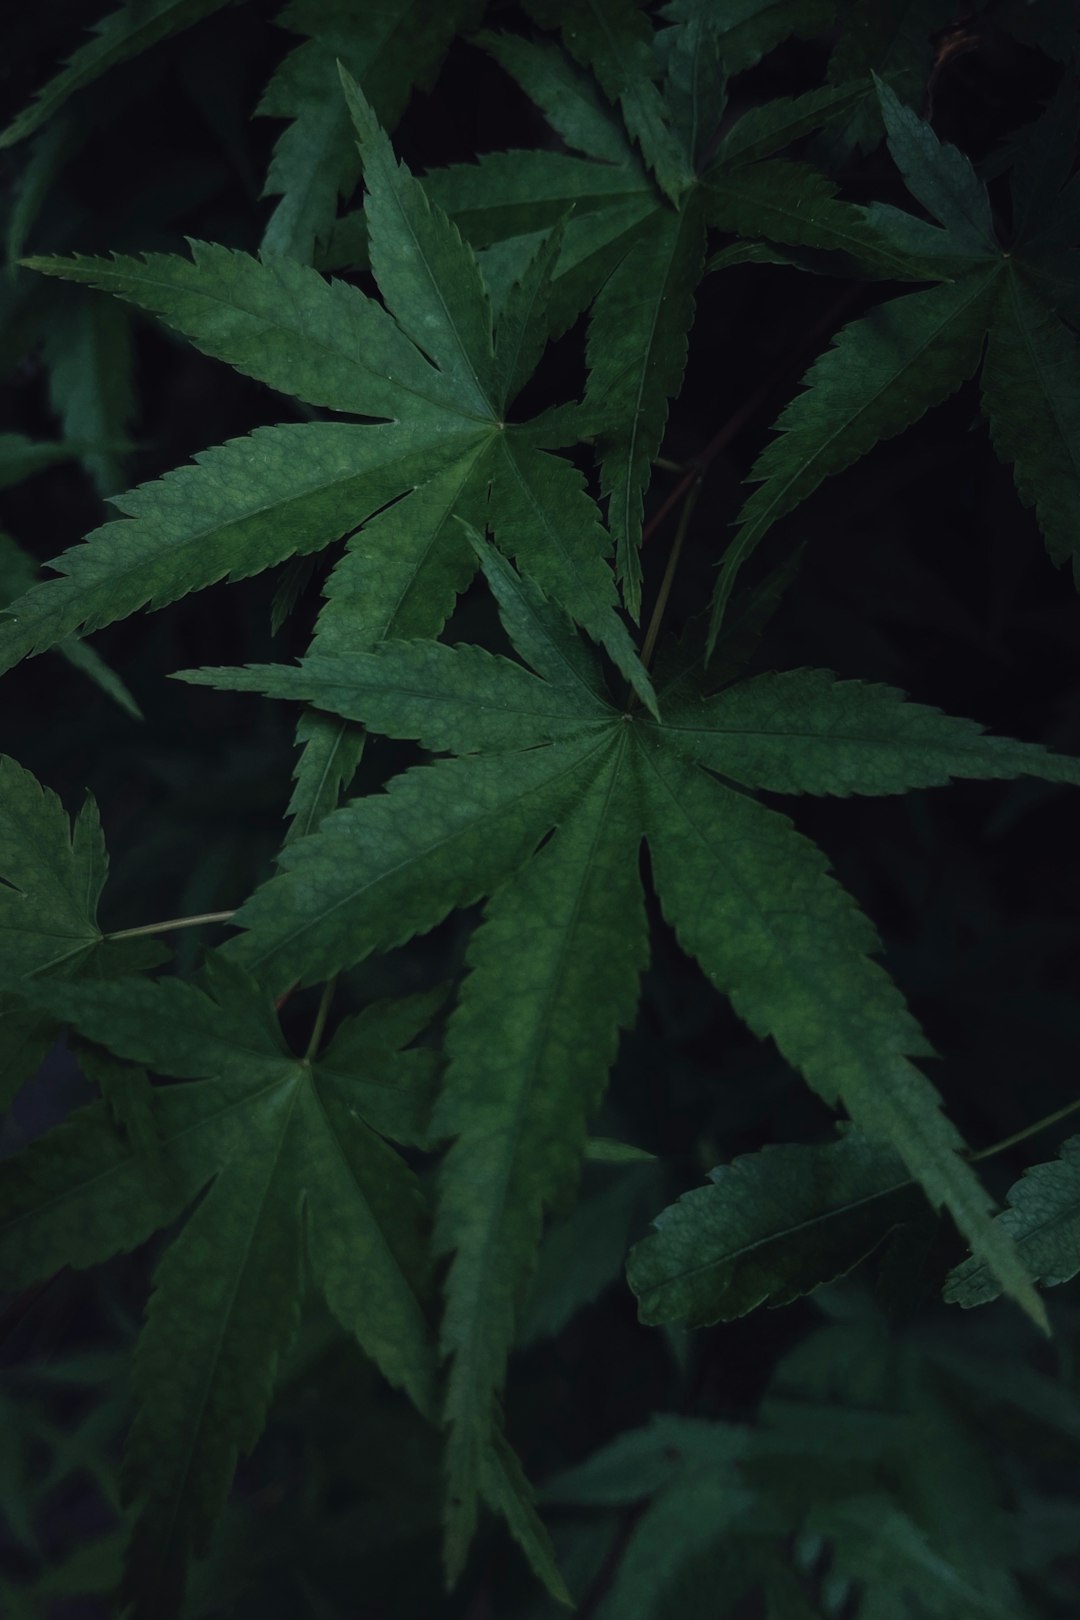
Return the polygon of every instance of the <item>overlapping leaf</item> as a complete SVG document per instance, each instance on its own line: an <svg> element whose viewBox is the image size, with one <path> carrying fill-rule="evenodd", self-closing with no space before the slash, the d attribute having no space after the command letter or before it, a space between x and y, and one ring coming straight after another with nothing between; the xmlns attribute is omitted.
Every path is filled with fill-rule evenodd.
<svg viewBox="0 0 1080 1620"><path fill-rule="evenodd" d="M94 28L94 37L78 47L60 70L0 135L0 147L12 146L45 123L74 94L117 65L220 9L228 0L145 0L141 3L127 2L103 18Z"/></svg>
<svg viewBox="0 0 1080 1620"><path fill-rule="evenodd" d="M1012 467L1023 502L1034 507L1052 559L1080 568L1080 347L1057 306L1062 243L1075 243L1075 213L1064 189L1070 163L1050 160L1036 186L1016 187L1018 235L1008 253L996 241L985 187L964 155L945 142L878 80L890 152L912 194L939 224L935 226L881 204L867 209L867 220L899 251L924 259L923 279L943 278L943 285L882 304L843 329L802 380L805 390L785 408L775 425L779 436L766 447L747 478L758 486L738 515L739 528L724 554L713 607L712 634L716 635L739 570L772 526L830 477L866 454L874 445L903 431L974 375L983 359L982 398L995 449ZM1071 157L1076 121L1063 130L1061 103L1055 100L1043 117Z"/></svg>
<svg viewBox="0 0 1080 1620"><path fill-rule="evenodd" d="M436 634L474 565L449 517L456 512L492 526L507 549L603 643L636 690L651 703L651 689L616 610L617 595L605 555L608 541L576 470L546 452L543 430L503 428L504 411L542 352L550 257L541 249L493 337L487 297L471 250L395 157L362 95L346 80L345 93L363 156L372 262L386 306L283 256L260 260L213 245L193 244L193 258L33 261L38 269L93 284L153 310L207 353L313 405L379 421L375 424L317 422L264 429L198 456L195 463L115 500L128 519L106 525L54 564L62 577L37 587L15 604L0 631L0 663L6 666L79 628L94 629L147 604L158 607L225 577L240 578L295 555L319 549L404 495L407 509L393 508L363 530L328 588L330 600L318 634L334 636L333 620L347 602L349 645L361 646L385 633ZM356 764L357 740L307 720L302 735L307 747L294 807L301 827L315 826ZM360 593L355 586L361 557L368 559ZM514 363L502 359L512 339ZM404 526L411 541L397 547Z"/></svg>
<svg viewBox="0 0 1080 1620"><path fill-rule="evenodd" d="M663 435L669 401L681 387L697 284L703 272L706 224L877 264L877 273L908 278L914 256L881 240L865 210L835 200L835 188L818 171L771 156L866 100L866 80L754 108L719 141L718 132L725 101L722 55L724 28L714 8L676 5L665 10L671 24L654 40L643 12L629 0L608 0L586 9L546 0L532 11L546 27L559 26L575 59L591 69L613 105L606 110L571 63L551 45L508 36L485 36L486 45L538 104L552 125L583 157L544 151L490 154L474 164L428 174L424 186L473 244L487 249L483 271L499 300L550 224L568 218L545 314L549 331L556 335L593 302L588 344L590 379L580 431L598 432L601 479L627 607L636 616L640 608L640 543L644 491ZM350 230L344 226L330 262L348 262ZM617 105L627 123L623 133L613 112Z"/></svg>
<svg viewBox="0 0 1080 1620"><path fill-rule="evenodd" d="M824 1099L845 1108L866 1136L897 1153L936 1205L945 1204L1002 1283L1040 1321L1043 1309L1015 1252L989 1217L990 1204L930 1083L911 1060L930 1051L894 984L874 961L875 932L831 877L821 852L746 790L887 793L964 776L1030 775L1080 782L1080 765L1035 746L982 737L975 725L905 702L897 692L805 671L744 682L707 699L673 690L661 722L611 706L589 652L560 613L488 548L482 559L509 635L531 670L473 647L389 641L368 652L307 658L299 666L192 672L190 681L293 698L457 757L408 771L382 794L352 802L283 854L284 870L238 913L246 933L226 949L272 987L318 980L436 925L451 908L491 896L470 953L470 972L450 1028L450 1068L435 1120L454 1140L441 1177L437 1244L454 1253L442 1339L450 1370L451 1568L463 1557L517 1306L536 1253L542 1212L572 1186L584 1145L586 1116L600 1097L619 1027L631 1022L646 945L636 851L645 837L662 906L681 942L759 1036L769 1035Z"/></svg>
<svg viewBox="0 0 1080 1620"><path fill-rule="evenodd" d="M878 1245L902 1216L912 1187L902 1164L887 1145L866 1141L854 1133L822 1146L774 1145L711 1171L710 1186L691 1191L655 1218L655 1231L635 1247L628 1262L628 1281L638 1298L641 1319L651 1323L675 1321L698 1327L733 1319L763 1303L782 1305L852 1270Z"/></svg>
<svg viewBox="0 0 1080 1620"><path fill-rule="evenodd" d="M1030 1166L1007 1194L1008 1208L996 1219L1014 1240L1031 1274L1049 1287L1065 1283L1080 1272L1080 1137L1072 1137L1063 1143L1056 1161ZM974 1255L952 1271L944 1291L946 1300L968 1308L998 1298L1001 1290L989 1269Z"/></svg>
<svg viewBox="0 0 1080 1620"><path fill-rule="evenodd" d="M158 1088L153 1098L159 1157L149 1163L116 1128L104 1103L83 1110L4 1168L0 1258L5 1287L20 1287L65 1264L88 1266L135 1246L202 1196L161 1262L134 1369L139 1406L125 1458L125 1488L139 1504L124 1584L132 1615L160 1620L180 1612L186 1562L205 1545L227 1491L238 1454L250 1451L261 1431L279 1363L293 1337L308 1273L343 1327L424 1412L431 1414L436 1363L427 1302L429 1267L425 1202L413 1174L370 1124L413 1139L409 1090L423 1085L436 1056L429 1051L401 1052L431 1014L432 998L371 1010L341 1028L323 1057L296 1058L284 1044L269 999L237 966L210 958L202 987L173 980L39 986L39 1004L120 1056L191 1083Z"/></svg>
<svg viewBox="0 0 1080 1620"><path fill-rule="evenodd" d="M329 237L340 197L349 196L359 178L360 166L347 105L334 92L338 60L362 86L384 127L392 130L414 86L425 86L434 78L448 45L477 7L469 0L450 5L444 0L387 0L359 7L348 0L291 0L278 19L280 26L308 37L288 54L270 81L257 110L261 115L292 120L288 128L277 138L263 194L280 196L262 239L264 250L289 255L310 264L318 242Z"/></svg>

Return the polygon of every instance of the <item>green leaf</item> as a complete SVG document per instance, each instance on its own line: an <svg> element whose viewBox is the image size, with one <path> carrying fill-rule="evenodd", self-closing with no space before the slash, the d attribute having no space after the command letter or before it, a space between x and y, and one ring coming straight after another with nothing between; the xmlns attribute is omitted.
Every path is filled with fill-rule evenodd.
<svg viewBox="0 0 1080 1620"><path fill-rule="evenodd" d="M635 160L619 120L598 92L591 78L575 66L571 59L555 43L533 41L508 33L481 32L475 39L520 85L568 147L607 164L627 165ZM548 157L544 152L513 154L518 159Z"/></svg>
<svg viewBox="0 0 1080 1620"><path fill-rule="evenodd" d="M125 480L122 454L135 408L133 381L134 355L128 313L116 302L92 296L77 297L67 308L58 310L46 338L45 358L49 371L50 404L60 419L65 438L85 446L80 455L100 495L107 497L123 487Z"/></svg>
<svg viewBox="0 0 1080 1620"><path fill-rule="evenodd" d="M6 622L0 622L0 669L9 668L26 654L45 650L76 631L97 629L148 605L156 609L225 578L243 579L291 556L322 548L397 493L413 462L415 439L392 425L377 430L341 423L311 423L256 429L250 436L198 454L194 466L182 467L113 501L129 520L110 521L54 562L62 577L35 586L6 610ZM443 445L449 457L459 446Z"/></svg>
<svg viewBox="0 0 1080 1620"><path fill-rule="evenodd" d="M189 240L192 259L169 254L148 254L140 259L114 255L109 258L30 258L27 267L111 292L156 314L203 352L286 394L294 394L313 405L352 414L395 419L458 409L458 394L423 357L377 302L341 281L328 282L311 268L280 256L263 261L216 244Z"/></svg>
<svg viewBox="0 0 1080 1620"><path fill-rule="evenodd" d="M548 309L551 298L551 285L563 238L562 223L542 237L535 252L509 290L501 306L495 334L494 370L496 391L501 413L505 412L535 370L544 351L548 337Z"/></svg>
<svg viewBox="0 0 1080 1620"><path fill-rule="evenodd" d="M573 1600L559 1569L551 1542L535 1510L531 1489L518 1461L502 1434L498 1433L483 1462L482 1487L487 1504L502 1516L528 1560L533 1572L556 1601L568 1607L573 1607Z"/></svg>
<svg viewBox="0 0 1080 1620"><path fill-rule="evenodd" d="M875 234L864 209L836 199L836 185L807 164L776 158L752 164L738 164L730 169L718 164L702 178L708 220L713 226L749 237L763 237L776 242L837 253L905 278L906 262Z"/></svg>
<svg viewBox="0 0 1080 1620"><path fill-rule="evenodd" d="M636 619L640 611L641 572L638 554L642 530L643 496L665 429L668 400L681 386L688 350L688 334L694 312L694 290L702 274L705 244L704 220L696 197L679 214L666 209L658 213L653 228L636 242L604 287L594 307L588 338L589 385L586 401L601 400L620 426L600 439L602 490L608 501L608 519L617 544L618 571L629 611Z"/></svg>
<svg viewBox="0 0 1080 1620"><path fill-rule="evenodd" d="M871 957L878 945L870 924L833 880L819 851L796 833L787 819L699 773L672 754L659 750L644 755L649 768L643 786L654 875L664 911L681 941L756 1034L771 1034L780 1050L828 1104L843 1103L856 1126L872 1139L893 1146L936 1206L947 1205L961 1231L975 1233L983 1255L1038 1324L1046 1323L1042 1306L1016 1250L987 1218L992 1202L971 1168L958 1156L963 1141L942 1114L936 1089L909 1060L932 1052L893 983Z"/></svg>
<svg viewBox="0 0 1080 1620"><path fill-rule="evenodd" d="M352 802L324 819L316 835L293 842L282 853L283 874L258 891L238 912L237 921L249 931L227 951L280 990L297 978L311 984L436 925L453 907L470 904L514 871L576 796L579 779L598 747L590 736L521 754L521 770L508 774L500 754L468 761L446 761L396 777L384 795Z"/></svg>
<svg viewBox="0 0 1080 1620"><path fill-rule="evenodd" d="M802 380L806 391L791 401L774 424L780 436L768 446L752 468L748 481L760 484L739 513L740 528L725 553L714 599L710 638L714 640L739 569L775 522L805 500L825 478L845 469L883 439L897 435L957 389L979 365L994 288L992 271L884 303L842 329Z"/></svg>
<svg viewBox="0 0 1080 1620"><path fill-rule="evenodd" d="M584 1155L587 1164L603 1164L603 1170L590 1172L591 1192L587 1189L569 1215L548 1228L539 1251L536 1269L521 1313L516 1345L522 1349L559 1335L576 1314L622 1277L630 1242L661 1195L666 1180L653 1157L625 1144L590 1137Z"/></svg>
<svg viewBox="0 0 1080 1620"><path fill-rule="evenodd" d="M1004 462L1012 462L1017 490L1025 505L1034 507L1050 555L1057 565L1071 560L1075 577L1080 581L1080 345L1074 335L1036 295L1028 282L1014 272L1003 278L981 379L984 405L995 450Z"/></svg>
<svg viewBox="0 0 1080 1620"><path fill-rule="evenodd" d="M669 125L666 107L655 82L659 71L651 25L634 0L529 0L528 9L542 26L561 29L567 48L577 61L592 70L609 101L619 103L629 133L638 144L662 191L675 202L692 180L692 171Z"/></svg>
<svg viewBox="0 0 1080 1620"><path fill-rule="evenodd" d="M1050 753L1040 746L986 735L982 726L909 701L892 687L836 679L827 671L795 670L748 679L711 697L687 697L665 704L664 732L678 750L746 786L788 794L888 794L945 784L955 778L1010 778L1027 773L1045 780L1080 783L1080 761Z"/></svg>
<svg viewBox="0 0 1080 1620"><path fill-rule="evenodd" d="M419 350L429 355L454 384L459 398L483 420L492 419L491 396L494 378L490 312L486 290L472 251L443 212L431 206L422 186L399 164L367 101L342 67L341 80L359 142L366 188L365 211L369 224L371 264L388 309Z"/></svg>
<svg viewBox="0 0 1080 1620"><path fill-rule="evenodd" d="M436 1134L455 1138L439 1176L436 1248L454 1255L447 1282L441 1350L452 1359L444 1413L449 1424L447 1562L452 1578L460 1572L475 1524L477 1494L517 1315L539 1248L543 1212L572 1196L585 1146L587 1119L599 1103L614 1056L618 1031L633 1019L647 949L643 896L637 869L638 829L632 801L621 788L626 749L614 750L550 842L491 899L469 950L469 975L447 1034L448 1070L433 1120ZM521 917L537 918L522 941Z"/></svg>
<svg viewBox="0 0 1080 1620"><path fill-rule="evenodd" d="M947 143L940 142L931 126L899 101L890 87L875 74L874 78L888 136L888 148L910 191L952 235L958 244L975 254L994 254L997 250L987 193L966 156Z"/></svg>
<svg viewBox="0 0 1080 1620"><path fill-rule="evenodd" d="M603 559L610 546L581 474L567 461L530 447L523 434L506 434L495 450L489 521L501 549L515 559L541 588L557 600L607 651L640 698L654 711L656 703L651 684L623 622L617 617L615 583Z"/></svg>
<svg viewBox="0 0 1080 1620"><path fill-rule="evenodd" d="M837 0L737 0L726 5L720 17L722 59L729 75L740 73L755 65L761 58L789 37L809 38L826 32L834 22ZM708 6L708 0L677 0L665 9L665 14L681 16L703 5Z"/></svg>
<svg viewBox="0 0 1080 1620"><path fill-rule="evenodd" d="M934 63L934 38L955 20L950 0L879 0L870 8L851 0L843 0L837 40L829 60L828 77L836 84L860 78L867 84L871 72L877 74L910 105L922 105L927 96ZM881 113L873 91L845 124L834 147L845 158L852 148L865 150L879 145L882 135Z"/></svg>
<svg viewBox="0 0 1080 1620"><path fill-rule="evenodd" d="M442 0L380 0L359 8L348 0L291 0L277 20L280 26L308 37L288 54L273 75L256 110L258 115L292 120L277 140L262 195L280 197L263 235L263 249L310 263L318 242L328 238L335 219L339 197L349 196L361 172L349 113L338 92L337 61L363 86L383 126L392 129L415 87L431 87L449 43L475 7L467 0L451 5Z"/></svg>
<svg viewBox="0 0 1080 1620"><path fill-rule="evenodd" d="M586 1506L623 1506L669 1491L697 1473L728 1474L750 1449L751 1431L745 1427L672 1414L656 1414L646 1427L628 1430L576 1466L556 1476L543 1491L545 1501Z"/></svg>
<svg viewBox="0 0 1080 1620"><path fill-rule="evenodd" d="M158 1267L153 1297L135 1361L139 1409L125 1457L126 1491L139 1502L124 1590L136 1616L179 1614L186 1562L204 1546L225 1497L238 1454L249 1452L260 1434L278 1365L296 1330L302 1294L301 1253L307 1229L313 1278L336 1317L392 1382L404 1388L424 1413L432 1413L435 1346L425 1313L428 1282L424 1201L412 1173L361 1119L364 1093L337 1067L323 1077L316 1060L294 1058L281 1038L269 999L236 969L212 957L204 990L173 980L41 987L46 1005L119 1055L197 1084L166 1087L155 1095L160 1142L176 1193L169 1207L146 1197L141 1164L86 1112L80 1136L63 1127L31 1151L7 1196L10 1238L39 1267L60 1244L85 1263L138 1241L201 1189L209 1188ZM378 1039L378 1014L368 1016L366 1061L385 1085L393 1080L396 1039L416 1025L410 1018ZM84 1210L87 1178L110 1214L73 1240L70 1225ZM54 1188L61 1163L67 1179L59 1196ZM76 1151L84 1185L72 1172Z"/></svg>
<svg viewBox="0 0 1080 1620"><path fill-rule="evenodd" d="M30 104L0 134L0 148L15 145L51 118L70 96L96 80L115 65L134 56L220 9L228 0L125 0L124 4L94 26L94 37L79 47Z"/></svg>
<svg viewBox="0 0 1080 1620"><path fill-rule="evenodd" d="M709 1173L712 1185L689 1192L654 1219L655 1230L631 1251L626 1272L645 1323L680 1322L696 1328L734 1319L764 1303L779 1307L850 1271L871 1253L903 1216L913 1185L892 1149L851 1134L820 1146L784 1144L741 1156Z"/></svg>
<svg viewBox="0 0 1080 1620"><path fill-rule="evenodd" d="M602 797L614 825L646 834L663 908L678 936L756 1034L769 1036L830 1106L842 1103L863 1134L897 1152L936 1206L945 1205L1011 1293L1041 1322L1041 1306L1008 1235L988 1219L990 1199L961 1155L962 1140L941 1114L938 1093L910 1060L932 1053L896 988L872 958L879 946L872 927L829 875L823 855L779 815L703 772L696 758L729 779L766 779L761 761L771 759L785 788L797 778L766 744L752 761L741 728L733 729L730 768L718 732L701 733L602 708L567 630L531 587L516 587L504 562L489 569L509 633L549 672L549 714L562 710L569 729L551 744L506 732L497 717L496 681L515 694L522 678L514 666L470 659L440 682L448 710L467 708L470 677L479 712L473 729L431 739L498 750L407 772L383 795L359 801L325 820L318 834L288 848L284 873L260 891L238 916L250 932L228 949L277 985L325 976L433 926L452 908L492 895L490 917L501 919L500 983L539 946L531 931L512 942L509 918L531 913L533 873L557 861L569 827ZM805 733L810 712L823 746L807 737L804 791L828 791L827 748L836 747L836 782L842 790L942 781L947 774L1029 773L1076 780L1078 767L1038 749L981 738L971 724L902 705L888 689L847 692L827 677L806 674L746 684L746 714L770 710L773 730ZM890 717L900 761L856 767L864 741L854 736L848 699ZM464 1513L475 1493L482 1445L475 1433L455 1470ZM350 689L350 711L371 722L386 700L369 685ZM430 716L417 710L411 729L428 735ZM738 704L740 687L709 702ZM528 1025L507 1032L507 1051ZM463 1551L469 1520L454 1531ZM531 965L522 983L544 982ZM406 655L387 649L387 669ZM779 724L785 700L794 718ZM556 839L535 853L553 827Z"/></svg>
<svg viewBox="0 0 1080 1620"><path fill-rule="evenodd" d="M769 156L851 111L868 97L866 81L856 79L850 82L822 87L795 97L777 97L759 106L750 107L725 135L718 148L716 165L725 166L756 161Z"/></svg>
<svg viewBox="0 0 1080 1620"><path fill-rule="evenodd" d="M72 828L58 798L11 758L0 755L0 873L5 883L0 889L0 982L10 988L28 975L58 970L87 955L103 938L96 922L96 911L108 867L96 804L88 797Z"/></svg>
<svg viewBox="0 0 1080 1620"><path fill-rule="evenodd" d="M1006 1194L1008 1207L995 1221L1011 1235L1031 1275L1048 1287L1066 1283L1080 1271L1080 1135L1064 1141L1056 1161L1030 1166ZM969 1308L999 1298L1001 1285L983 1261L973 1255L951 1271L944 1290L945 1301Z"/></svg>
<svg viewBox="0 0 1080 1620"><path fill-rule="evenodd" d="M691 169L696 170L707 154L718 133L726 102L726 79L720 51L722 24L714 9L695 4L682 9L677 3L664 11L673 24L658 37L657 48L666 68L664 91L671 121Z"/></svg>
<svg viewBox="0 0 1080 1620"><path fill-rule="evenodd" d="M385 735L414 739L435 752L474 753L540 744L579 735L586 726L606 723L610 710L600 698L584 693L575 706L564 689L557 692L520 666L475 646L448 647L429 641L403 642L389 641L365 653L339 657L312 655L295 668L270 665L250 666L244 670L208 669L184 674L188 682L220 689L258 691L273 697L297 699L366 724Z"/></svg>
<svg viewBox="0 0 1080 1620"><path fill-rule="evenodd" d="M35 441L20 433L0 433L0 490L19 483L51 467L73 459L80 453L78 447L69 443L50 441Z"/></svg>

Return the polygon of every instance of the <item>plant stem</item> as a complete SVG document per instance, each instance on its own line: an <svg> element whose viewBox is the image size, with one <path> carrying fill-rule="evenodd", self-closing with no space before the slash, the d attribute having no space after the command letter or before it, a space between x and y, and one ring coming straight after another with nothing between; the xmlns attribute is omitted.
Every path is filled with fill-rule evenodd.
<svg viewBox="0 0 1080 1620"><path fill-rule="evenodd" d="M337 977L335 974L325 985L320 1000L308 1045L304 1056L306 1062L312 1062L317 1055L323 1035L336 986Z"/></svg>
<svg viewBox="0 0 1080 1620"><path fill-rule="evenodd" d="M112 932L106 935L107 939L116 940L157 934L177 929L187 928L212 923L229 921L235 916L235 909L214 912L210 912L184 917L175 918Z"/></svg>
<svg viewBox="0 0 1080 1620"><path fill-rule="evenodd" d="M701 490L701 473L687 490L676 533L647 630L641 656L644 667L648 669L650 665L675 574L682 551L690 519Z"/></svg>
<svg viewBox="0 0 1080 1620"><path fill-rule="evenodd" d="M1080 1097L1072 1102L1001 1140L968 1156L970 1162L976 1162L993 1156L1023 1141L1080 1109Z"/></svg>

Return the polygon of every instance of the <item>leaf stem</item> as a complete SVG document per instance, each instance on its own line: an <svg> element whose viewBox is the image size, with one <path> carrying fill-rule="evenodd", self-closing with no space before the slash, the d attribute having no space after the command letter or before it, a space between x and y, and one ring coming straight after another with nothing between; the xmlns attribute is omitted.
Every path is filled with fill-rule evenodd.
<svg viewBox="0 0 1080 1620"><path fill-rule="evenodd" d="M682 551L690 519L701 490L701 474L697 473L695 481L687 490L676 533L647 630L641 656L643 665L647 670L650 665L675 574Z"/></svg>
<svg viewBox="0 0 1080 1620"><path fill-rule="evenodd" d="M179 917L108 933L105 937L110 940L117 940L141 936L153 935L173 930L187 928L212 923L229 921L235 916L235 909L210 912L184 917Z"/></svg>
<svg viewBox="0 0 1080 1620"><path fill-rule="evenodd" d="M312 1062L317 1056L324 1032L330 1008L336 988L337 978L335 974L325 985L320 1000L308 1045L304 1056L306 1062Z"/></svg>
<svg viewBox="0 0 1080 1620"><path fill-rule="evenodd" d="M1080 1109L1080 1097L1061 1108L991 1145L968 1156L969 1162L976 1162L993 1156L1025 1140L1029 1137L1047 1128Z"/></svg>

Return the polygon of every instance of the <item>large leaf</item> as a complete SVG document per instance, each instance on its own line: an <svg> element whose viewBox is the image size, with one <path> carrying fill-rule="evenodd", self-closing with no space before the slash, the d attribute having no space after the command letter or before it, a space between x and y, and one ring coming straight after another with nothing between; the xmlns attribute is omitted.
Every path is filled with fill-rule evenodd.
<svg viewBox="0 0 1080 1620"><path fill-rule="evenodd" d="M534 448L526 428L506 431L499 415L540 356L545 323L533 310L521 329L514 362L497 369L487 295L474 255L453 225L396 158L365 99L343 71L344 96L360 139L372 262L386 305L282 256L261 261L221 247L194 245L192 258L36 260L35 267L103 288L151 309L206 352L276 388L299 393L309 404L385 421L371 425L318 422L260 430L115 501L133 522L111 523L53 564L64 577L36 587L13 605L0 633L1 667L76 630L96 628L148 604L158 607L225 577L240 578L295 555L319 549L446 471L454 498L438 509L433 532L419 527L417 509L403 519L420 544L377 553L384 598L413 599L411 615L389 614L381 633L405 630L408 617L427 634L437 631L472 569L452 516L486 519L512 553L600 639L646 704L652 690L621 620L599 517L573 467ZM356 766L357 746L304 722L314 757L301 768L295 811L304 826L316 825ZM397 516L370 528L346 560L349 571L374 542L394 546ZM539 307L547 297L548 277L541 265L525 301ZM490 510L484 512L485 478L493 479ZM353 624L354 646L368 626Z"/></svg>
<svg viewBox="0 0 1080 1620"><path fill-rule="evenodd" d="M873 928L828 872L824 857L781 816L703 770L699 761L731 782L773 779L787 791L886 791L943 780L948 774L1027 774L1077 780L1076 764L1038 749L981 737L971 724L903 705L884 688L849 689L814 671L732 688L703 706L746 703L725 755L723 726L688 728L678 705L671 726L611 708L534 593L510 588L505 564L488 573L517 646L547 669L550 709L562 708L567 730L549 743L525 715L511 744L493 691L496 680L519 715L522 676L457 647L436 654L447 673L431 683L432 649L409 645L353 662L358 679L348 689L348 712L381 726L392 706L394 735L407 728L436 748L482 750L406 773L383 795L354 802L286 854L286 871L257 894L238 916L248 933L228 949L278 985L325 976L434 924L451 908L494 893L493 917L502 915L501 895L534 892L525 873L555 862L569 822L610 795L606 815L646 836L662 906L681 940L756 1033L769 1036L831 1106L843 1105L866 1136L895 1150L935 1204L947 1206L1004 1285L1041 1321L1042 1307L1006 1234L989 1219L990 1204L928 1079L912 1060L931 1051L896 987L872 957L878 948ZM205 671L189 677L205 683L290 694L331 710L341 705L346 658L329 675L312 661L292 670ZM875 743L865 768L852 716L876 711L897 737L894 751ZM397 700L371 686L376 669L399 681ZM477 710L469 721L466 694L472 680ZM743 737L756 710L761 737ZM512 958L509 936L501 957L504 976ZM528 936L515 947L531 963ZM546 833L562 829L534 855Z"/></svg>
<svg viewBox="0 0 1080 1620"><path fill-rule="evenodd" d="M339 1322L426 1414L432 1412L435 1346L426 1314L427 1269L424 1202L417 1183L400 1158L362 1120L367 1086L392 1084L398 1043L414 1031L388 1011L385 1036L372 1015L345 1052L339 1040L324 1074L312 1056L299 1060L284 1046L269 999L235 967L210 959L204 990L175 980L41 986L40 1002L119 1055L194 1083L163 1088L154 1097L163 1171L153 1175L97 1108L88 1110L33 1146L7 1173L1 1253L6 1286L17 1286L66 1261L86 1266L141 1241L203 1191L203 1198L163 1258L136 1358L137 1413L124 1462L127 1492L140 1503L124 1583L134 1616L178 1615L188 1557L203 1548L224 1501L238 1453L250 1452L261 1431L279 1363L297 1328L303 1286L301 1259L307 1230L313 1278Z"/></svg>

